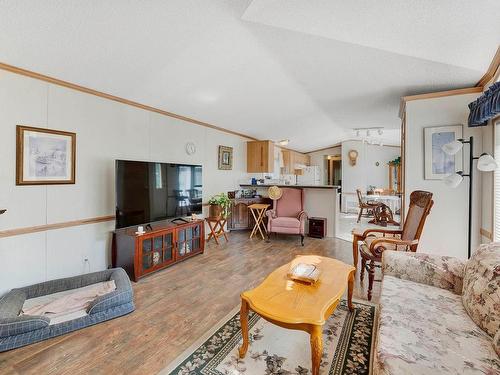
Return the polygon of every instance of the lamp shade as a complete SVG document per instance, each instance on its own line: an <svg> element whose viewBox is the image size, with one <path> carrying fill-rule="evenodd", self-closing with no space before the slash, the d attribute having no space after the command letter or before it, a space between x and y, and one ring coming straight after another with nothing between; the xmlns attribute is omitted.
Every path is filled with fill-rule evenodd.
<svg viewBox="0 0 500 375"><path fill-rule="evenodd" d="M452 188L454 188L458 187L463 180L463 177L461 173L454 173L445 177L443 180L446 185Z"/></svg>
<svg viewBox="0 0 500 375"><path fill-rule="evenodd" d="M463 143L457 140L455 140L442 146L442 150L447 154L450 155L454 155L459 152L462 148L463 147Z"/></svg>
<svg viewBox="0 0 500 375"><path fill-rule="evenodd" d="M498 167L498 165L495 159L490 155L486 153L483 153L479 158L478 160L477 167L480 171L488 172L495 171Z"/></svg>

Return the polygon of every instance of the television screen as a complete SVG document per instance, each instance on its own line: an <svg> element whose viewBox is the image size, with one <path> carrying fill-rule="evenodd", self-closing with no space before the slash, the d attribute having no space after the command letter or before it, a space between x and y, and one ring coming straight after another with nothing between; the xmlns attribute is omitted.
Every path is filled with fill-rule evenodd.
<svg viewBox="0 0 500 375"><path fill-rule="evenodd" d="M194 165L119 160L118 160L116 164L116 228L146 224L157 221L188 216L193 213L202 214L202 165Z"/></svg>

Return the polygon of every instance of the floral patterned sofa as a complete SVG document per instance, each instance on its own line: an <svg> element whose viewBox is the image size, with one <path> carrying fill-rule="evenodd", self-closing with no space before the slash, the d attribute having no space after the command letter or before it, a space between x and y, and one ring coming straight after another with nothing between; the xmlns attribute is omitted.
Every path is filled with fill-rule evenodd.
<svg viewBox="0 0 500 375"><path fill-rule="evenodd" d="M382 267L383 277L380 305L379 326L374 361L374 374L500 374L500 242L481 246L467 262L456 258L406 252L384 251Z"/></svg>

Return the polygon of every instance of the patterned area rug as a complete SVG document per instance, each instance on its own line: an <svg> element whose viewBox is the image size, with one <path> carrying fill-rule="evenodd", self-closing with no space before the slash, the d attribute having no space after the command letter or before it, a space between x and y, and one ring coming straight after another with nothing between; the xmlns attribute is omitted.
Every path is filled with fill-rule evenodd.
<svg viewBox="0 0 500 375"><path fill-rule="evenodd" d="M309 336L306 332L285 329L268 322L253 312L249 314L250 342L249 349L244 360L238 357L238 347L241 343L241 335L239 313L237 310L189 349L160 374L193 375L199 374L264 375L277 374L281 375L296 374L303 375L310 374L311 358ZM351 313L347 308L346 301L342 300L334 313L324 325L323 334L324 353L322 359L320 373L325 375L350 374L370 374L370 366L372 359L373 340L375 336L376 306L365 302L354 301L355 311Z"/></svg>

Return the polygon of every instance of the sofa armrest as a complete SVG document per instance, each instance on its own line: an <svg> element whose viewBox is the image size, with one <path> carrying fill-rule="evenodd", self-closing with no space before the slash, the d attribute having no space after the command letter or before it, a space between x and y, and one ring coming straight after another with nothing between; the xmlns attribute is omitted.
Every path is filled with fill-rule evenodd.
<svg viewBox="0 0 500 375"><path fill-rule="evenodd" d="M0 338L6 337L13 336L44 328L49 325L50 319L44 316L39 316L21 315L15 317L0 319Z"/></svg>
<svg viewBox="0 0 500 375"><path fill-rule="evenodd" d="M382 271L384 276L387 275L449 290L460 295L462 291L465 261L453 257L432 255L420 253L391 251L385 250L382 256Z"/></svg>
<svg viewBox="0 0 500 375"><path fill-rule="evenodd" d="M270 210L266 211L266 217L267 215L268 219L271 219L276 218L276 211L272 209Z"/></svg>
<svg viewBox="0 0 500 375"><path fill-rule="evenodd" d="M122 268L113 269L109 280L115 280L116 289L113 292L97 297L89 306L87 311L89 315L104 311L109 309L126 303L133 302L133 292L129 277Z"/></svg>
<svg viewBox="0 0 500 375"><path fill-rule="evenodd" d="M300 211L298 215L297 214L297 219L302 222L304 222L307 218L308 216L306 212L304 211Z"/></svg>

